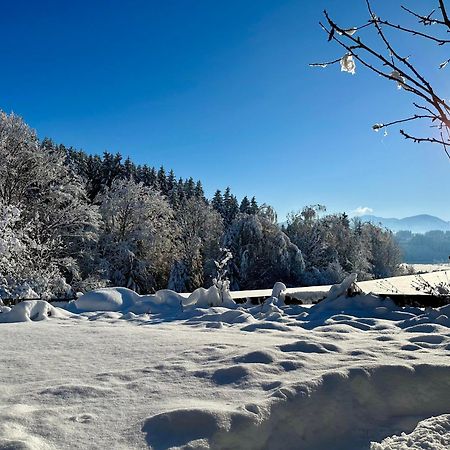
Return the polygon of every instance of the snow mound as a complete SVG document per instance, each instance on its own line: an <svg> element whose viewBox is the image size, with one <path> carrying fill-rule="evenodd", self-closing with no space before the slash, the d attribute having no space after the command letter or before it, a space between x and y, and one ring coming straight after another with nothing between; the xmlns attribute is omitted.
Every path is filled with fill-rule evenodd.
<svg viewBox="0 0 450 450"><path fill-rule="evenodd" d="M91 291L81 296L76 300L70 304L68 308L73 310L78 313L95 312L119 312L123 314L122 318L131 317L130 314L146 314L150 313L154 314L171 312L174 310L179 311L182 307L182 301L186 299L179 294L169 289L161 290L153 295L140 295L127 288L116 287L112 288L104 288Z"/></svg>
<svg viewBox="0 0 450 450"><path fill-rule="evenodd" d="M183 306L187 306L201 308L206 308L214 306L220 306L230 308L236 308L237 305L231 297L228 291L222 292L214 285L207 289L203 288L199 288L194 291L188 298L183 301Z"/></svg>
<svg viewBox="0 0 450 450"><path fill-rule="evenodd" d="M169 313L171 316L173 312L181 312L182 308L182 303L185 298L174 291L168 289L164 289L156 292L154 295L148 295L138 296L135 303L130 307L124 311L127 314L131 313L136 314L145 314L149 313L154 314L165 314Z"/></svg>
<svg viewBox="0 0 450 450"><path fill-rule="evenodd" d="M403 433L399 436L388 437L380 443L372 443L370 449L373 450L414 450L448 450L450 447L450 414L446 414L421 421L417 426L412 433L408 434Z"/></svg>
<svg viewBox="0 0 450 450"><path fill-rule="evenodd" d="M333 285L330 289L326 298L326 300L333 300L337 298L338 297L345 296L346 293L353 283L355 283L357 279L357 275L356 273L352 273L347 277L339 284Z"/></svg>
<svg viewBox="0 0 450 450"><path fill-rule="evenodd" d="M250 363L270 364L274 362L275 358L270 352L264 351L254 351L247 354L233 358L236 362L247 363L252 364Z"/></svg>
<svg viewBox="0 0 450 450"><path fill-rule="evenodd" d="M281 282L276 282L273 287L271 296L274 297L279 298L282 293L287 289L285 284Z"/></svg>
<svg viewBox="0 0 450 450"><path fill-rule="evenodd" d="M256 322L256 320L252 315L245 311L241 309L231 309L220 307L213 307L206 309L200 309L195 312L195 316L190 319L188 319L188 323L201 323L201 322L234 324L250 324Z"/></svg>
<svg viewBox="0 0 450 450"><path fill-rule="evenodd" d="M0 313L3 313L11 311L11 308L3 305L4 304L0 304ZM1 298L0 300L1 302Z"/></svg>
<svg viewBox="0 0 450 450"><path fill-rule="evenodd" d="M167 412L151 417L145 421L142 430L145 434L148 445L155 450L161 450L171 448L194 448L198 449L217 448L242 448L242 442L234 437L232 433L227 432L232 428L244 431L249 425L255 422L255 415L248 412L239 412L235 411L204 409L198 408L194 409L181 409Z"/></svg>
<svg viewBox="0 0 450 450"><path fill-rule="evenodd" d="M0 313L0 323L6 323L25 322L45 320L50 317L61 318L65 318L70 316L70 313L59 308L55 308L47 302L42 300L26 300L28 301L23 301L15 305L11 308Z"/></svg>
<svg viewBox="0 0 450 450"><path fill-rule="evenodd" d="M133 306L139 300L140 296L133 291L126 288L117 287L115 288L103 288L88 292L73 302L78 312L112 311L123 311Z"/></svg>

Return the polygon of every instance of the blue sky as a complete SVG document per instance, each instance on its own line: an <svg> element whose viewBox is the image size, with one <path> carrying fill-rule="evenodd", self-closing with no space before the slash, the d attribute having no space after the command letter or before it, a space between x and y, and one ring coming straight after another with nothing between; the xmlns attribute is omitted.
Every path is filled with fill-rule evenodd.
<svg viewBox="0 0 450 450"><path fill-rule="evenodd" d="M307 63L339 57L342 51L328 43L318 25L323 7L349 27L365 22L367 16L363 0L294 0L232 0L221 2L207 0L127 1L108 0L67 2L43 0L39 2L18 0L4 4L0 21L0 41L2 45L0 108L21 115L41 136L94 153L118 151L137 162L174 169L178 176L201 178L208 194L229 185L239 197L248 194L275 206L280 216L309 204L324 203L330 211L350 211L366 206L378 215L399 217L421 213L435 214L449 220L450 164L439 147L406 143L393 128L386 137L371 130L372 123L394 120L409 115L411 97L358 66L355 76L340 72L338 67L311 69ZM419 62L439 64L438 49L419 46ZM374 4L393 16L399 16L397 7L378 0ZM450 89L450 84L437 80L441 89ZM418 0L408 4L421 5Z"/></svg>

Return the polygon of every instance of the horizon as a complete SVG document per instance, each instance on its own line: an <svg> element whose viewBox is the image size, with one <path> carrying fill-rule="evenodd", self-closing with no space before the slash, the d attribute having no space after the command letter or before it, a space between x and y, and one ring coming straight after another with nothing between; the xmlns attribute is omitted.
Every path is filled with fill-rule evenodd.
<svg viewBox="0 0 450 450"><path fill-rule="evenodd" d="M0 109L21 115L41 138L48 137L59 143L98 155L106 150L128 156L137 163L173 169L178 177L201 179L208 197L229 185L238 198L255 196L259 202L272 205L282 220L288 213L312 204L324 204L329 212L356 213L359 209L384 218L429 214L450 221L450 213L441 207L450 195L450 185L443 183L450 167L441 149L432 145L407 143L394 129L387 136L372 131L373 123L405 116L410 103L406 95L358 66L355 76L340 72L338 67L310 68L307 64L339 56L339 50L328 44L318 24L324 7L351 26L362 23L367 15L362 2L353 0L347 11L340 11L337 0L305 5L298 0L266 1L257 3L232 1L222 5L199 2L173 2L163 5L156 2L137 1L126 7L118 1L97 3L93 6L85 1L63 5L55 1L47 1L36 5L23 2L8 5L0 21L5 63L9 70L1 75L8 89L0 92ZM376 2L375 9L388 12L396 18L399 8Z"/></svg>

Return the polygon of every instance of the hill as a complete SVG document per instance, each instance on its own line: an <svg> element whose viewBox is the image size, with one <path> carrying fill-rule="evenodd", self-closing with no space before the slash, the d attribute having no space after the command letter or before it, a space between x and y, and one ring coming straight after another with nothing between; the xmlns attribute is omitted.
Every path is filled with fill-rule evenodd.
<svg viewBox="0 0 450 450"><path fill-rule="evenodd" d="M435 216L424 214L417 215L400 219L396 218L386 218L370 215L361 216L361 220L364 222L370 222L378 225L380 224L384 227L396 232L405 230L406 231L410 231L414 233L425 233L429 231L439 230L444 231L450 231L450 223Z"/></svg>

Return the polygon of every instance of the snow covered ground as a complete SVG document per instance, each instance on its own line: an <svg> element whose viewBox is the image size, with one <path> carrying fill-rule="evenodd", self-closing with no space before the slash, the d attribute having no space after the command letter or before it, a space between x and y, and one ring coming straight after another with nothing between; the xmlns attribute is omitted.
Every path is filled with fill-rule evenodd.
<svg viewBox="0 0 450 450"><path fill-rule="evenodd" d="M398 308L392 302L368 295L350 298L342 297L344 285L320 304L307 308L301 306L287 307L273 297L263 305L238 308L227 300L228 307L206 307L207 301L215 297L203 290L190 300L165 290L156 296L139 296L125 289L106 290L83 297L65 311L43 302L24 302L11 310L3 308L0 318L0 449L137 449L141 448L230 449L378 450L399 449L448 449L450 436L450 305L439 309Z"/></svg>

